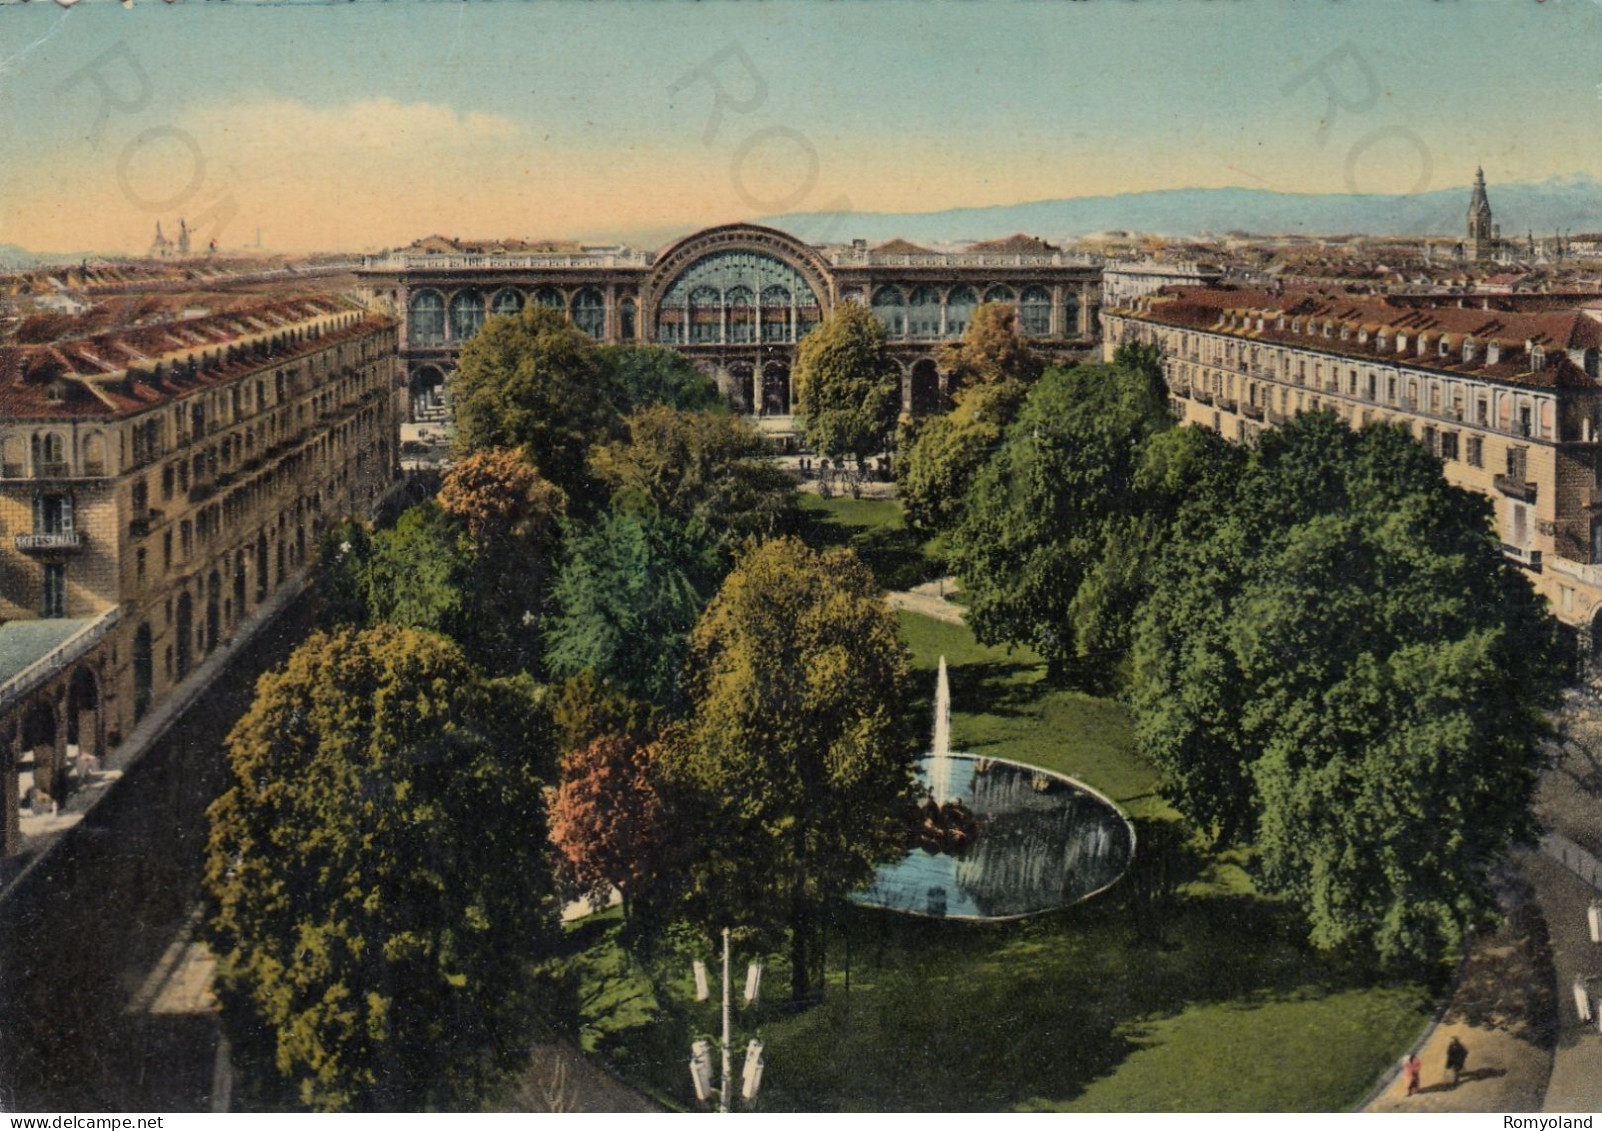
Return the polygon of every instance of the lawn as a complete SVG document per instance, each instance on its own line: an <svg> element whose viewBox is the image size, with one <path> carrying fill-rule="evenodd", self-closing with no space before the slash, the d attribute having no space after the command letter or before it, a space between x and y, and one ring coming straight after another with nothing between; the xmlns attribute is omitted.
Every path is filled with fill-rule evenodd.
<svg viewBox="0 0 1602 1131"><path fill-rule="evenodd" d="M848 497L824 498L804 492L800 496L803 525L799 535L814 548L847 546L854 550L887 589L903 590L940 576L943 566L930 556L924 540L903 522L900 505L894 500L853 499Z"/></svg>
<svg viewBox="0 0 1602 1131"><path fill-rule="evenodd" d="M937 658L946 656L953 696L953 746L1063 771L1106 793L1137 820L1143 836L1131 875L1105 895L1060 912L994 926L932 921L854 907L841 909L829 926L827 987L823 1001L799 1011L782 1002L788 978L782 955L768 956L764 1002L738 1021L738 1044L754 1032L766 1041L763 1107L768 1110L1086 1110L1090 1111L1345 1110L1357 1102L1424 1027L1431 1002L1424 986L1389 983L1361 964L1344 963L1305 948L1300 924L1284 905L1255 895L1236 858L1213 855L1189 840L1175 813L1156 795L1157 774L1134 749L1127 712L1115 701L1046 685L1038 658L1027 651L979 646L966 628L902 612L899 627L912 655L921 715L929 718ZM715 1029L715 1002L693 1002L686 950L643 965L622 959L615 913L576 925L569 938L583 956L579 983L587 1047L608 1057L621 1073L672 1103L687 1105L689 1040ZM810 505L839 541L900 528L893 503L833 499Z"/></svg>

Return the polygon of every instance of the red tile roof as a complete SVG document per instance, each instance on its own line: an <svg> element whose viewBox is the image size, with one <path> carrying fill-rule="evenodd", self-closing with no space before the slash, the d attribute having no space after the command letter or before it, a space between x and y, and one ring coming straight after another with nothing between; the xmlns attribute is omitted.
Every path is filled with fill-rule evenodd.
<svg viewBox="0 0 1602 1131"><path fill-rule="evenodd" d="M895 238L872 249L875 254L904 254L921 255L934 254L930 249L914 244L904 239Z"/></svg>
<svg viewBox="0 0 1602 1131"><path fill-rule="evenodd" d="M1602 320L1577 306L1555 311L1502 311L1421 296L1352 295L1324 290L1256 290L1225 288L1172 288L1114 313L1161 323L1337 354L1538 387L1597 387L1597 383L1565 351L1602 348ZM1464 362L1461 343L1468 336L1480 344L1473 361ZM1488 363L1484 344L1495 341L1501 350L1497 364ZM1543 368L1534 369L1530 349L1541 348L1545 354ZM1399 333L1407 336L1408 350L1398 353L1395 344ZM1419 356L1416 342L1426 337L1431 352ZM1437 353L1443 334L1448 341L1448 357ZM1323 336L1325 321L1333 322L1332 335ZM1357 340L1364 328L1370 332L1367 343ZM1344 342L1339 336L1344 326L1350 335ZM1387 348L1378 347L1382 330ZM1282 313L1286 328L1277 326Z"/></svg>
<svg viewBox="0 0 1602 1131"><path fill-rule="evenodd" d="M284 364L287 359L394 322L345 300L322 297L267 303L247 310L228 312L47 345L0 347L0 419L108 419L133 414L203 389L223 385L247 373ZM351 327L323 333L319 338L286 343L268 360L245 354L228 359L229 346L276 329L291 328L323 315L362 312L363 319ZM210 370L173 359L162 363L162 357L193 350L215 351L216 362Z"/></svg>

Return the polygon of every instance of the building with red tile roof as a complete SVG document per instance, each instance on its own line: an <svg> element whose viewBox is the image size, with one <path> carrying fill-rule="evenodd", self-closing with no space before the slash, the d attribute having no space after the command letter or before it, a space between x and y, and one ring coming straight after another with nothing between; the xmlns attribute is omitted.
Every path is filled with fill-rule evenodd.
<svg viewBox="0 0 1602 1131"><path fill-rule="evenodd" d="M1103 311L1106 355L1125 343L1148 343L1162 350L1174 410L1184 422L1198 423L1244 443L1302 411L1331 410L1355 427L1383 422L1406 428L1439 458L1448 481L1484 495L1491 503L1505 555L1522 567L1562 621L1602 644L1602 588L1602 482L1598 482L1602 411L1602 302L1516 303L1511 296L1447 296L1354 294L1327 288L1248 289L1174 287Z"/></svg>
<svg viewBox="0 0 1602 1131"><path fill-rule="evenodd" d="M264 301L226 311L47 343L0 347L0 647L0 845L16 851L20 804L50 806L72 787L79 768L118 743L242 623L304 570L325 527L341 518L366 514L398 475L398 405L395 377L397 324L346 299L318 296Z"/></svg>

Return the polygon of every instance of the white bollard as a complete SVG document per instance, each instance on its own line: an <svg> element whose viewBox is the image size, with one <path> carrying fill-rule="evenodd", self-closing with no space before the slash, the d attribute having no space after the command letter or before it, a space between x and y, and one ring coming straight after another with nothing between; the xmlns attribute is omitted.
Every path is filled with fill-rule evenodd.
<svg viewBox="0 0 1602 1131"><path fill-rule="evenodd" d="M1602 943L1602 901L1593 901L1589 907L1588 916L1588 922L1590 938L1593 943Z"/></svg>
<svg viewBox="0 0 1602 1131"><path fill-rule="evenodd" d="M1592 1013L1588 990L1583 977L1576 975L1572 987L1573 996L1578 1018L1581 1024L1589 1023L1592 1019Z"/></svg>

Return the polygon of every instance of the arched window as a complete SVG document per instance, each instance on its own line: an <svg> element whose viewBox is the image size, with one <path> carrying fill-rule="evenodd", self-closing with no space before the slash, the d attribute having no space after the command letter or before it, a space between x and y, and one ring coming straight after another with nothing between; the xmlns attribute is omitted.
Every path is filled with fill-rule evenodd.
<svg viewBox="0 0 1602 1131"><path fill-rule="evenodd" d="M1015 304L1015 295L1011 288L1003 285L997 285L989 288L984 294L984 303L1000 303Z"/></svg>
<svg viewBox="0 0 1602 1131"><path fill-rule="evenodd" d="M761 293L762 321L762 340L769 342L781 342L790 340L791 309L793 301L791 290L781 285L774 284L764 288Z"/></svg>
<svg viewBox="0 0 1602 1131"><path fill-rule="evenodd" d="M906 303L902 291L894 286L887 286L879 289L872 297L871 311L884 326L888 337L899 338L906 336Z"/></svg>
<svg viewBox="0 0 1602 1131"><path fill-rule="evenodd" d="M98 476L106 474L106 443L103 435L98 432L91 432L84 438L81 445L83 462L82 471L85 476Z"/></svg>
<svg viewBox="0 0 1602 1131"><path fill-rule="evenodd" d="M921 286L912 293L909 305L909 336L916 338L934 338L939 336L941 327L941 305L939 292L932 286Z"/></svg>
<svg viewBox="0 0 1602 1131"><path fill-rule="evenodd" d="M751 323L762 328L754 333L758 340L779 342L793 340L792 327L804 334L822 315L816 294L798 269L770 254L753 250L733 250L710 253L685 268L666 289L658 307L658 341L671 341L673 323L687 319L691 328L686 337L690 342L722 340L705 327L715 323L719 329L728 317L731 339L738 321L739 302L748 294L755 309Z"/></svg>
<svg viewBox="0 0 1602 1131"><path fill-rule="evenodd" d="M732 343L750 343L756 340L756 318L755 295L749 287L742 284L729 289L725 296L725 304L727 311L727 340Z"/></svg>
<svg viewBox="0 0 1602 1131"><path fill-rule="evenodd" d="M736 363L728 367L729 388L728 397L731 408L736 412L744 414L753 412L755 407L753 366L746 363Z"/></svg>
<svg viewBox="0 0 1602 1131"><path fill-rule="evenodd" d="M1017 325L1026 338L1043 338L1051 332L1051 292L1044 287L1028 287L1017 309Z"/></svg>
<svg viewBox="0 0 1602 1131"><path fill-rule="evenodd" d="M978 304L978 299L973 287L962 285L954 288L949 292L946 305L946 337L960 337L965 331Z"/></svg>
<svg viewBox="0 0 1602 1131"><path fill-rule="evenodd" d="M624 298L619 305L619 335L621 340L626 342L634 340L636 336L636 304L632 298Z"/></svg>
<svg viewBox="0 0 1602 1131"><path fill-rule="evenodd" d="M485 319L485 304L482 294L476 290L465 290L453 296L449 305L451 333L454 339L459 342L466 341L476 334Z"/></svg>
<svg viewBox="0 0 1602 1131"><path fill-rule="evenodd" d="M33 438L33 458L35 475L42 477L64 477L68 472L65 442L61 434L51 433L35 434Z"/></svg>
<svg viewBox="0 0 1602 1131"><path fill-rule="evenodd" d="M593 287L585 287L578 291L573 300L572 320L579 329L593 338L599 339L603 337L605 332L605 300L600 291Z"/></svg>
<svg viewBox="0 0 1602 1131"><path fill-rule="evenodd" d="M514 288L506 288L497 292L494 297L492 307L492 314L499 316L515 316L521 312L525 301L522 292Z"/></svg>
<svg viewBox="0 0 1602 1131"><path fill-rule="evenodd" d="M408 309L408 337L411 342L422 344L436 344L443 341L445 330L445 303L440 293L431 289L414 293L410 299Z"/></svg>
<svg viewBox="0 0 1602 1131"><path fill-rule="evenodd" d="M534 291L531 300L534 304L566 312L567 305L560 290L551 286L542 286Z"/></svg>
<svg viewBox="0 0 1602 1131"><path fill-rule="evenodd" d="M928 357L915 362L911 372L911 408L914 416L924 416L940 411L940 394L938 370L934 361Z"/></svg>
<svg viewBox="0 0 1602 1131"><path fill-rule="evenodd" d="M1078 335L1080 331L1080 309L1077 295L1071 292L1067 296L1062 312L1061 334L1065 337L1073 337Z"/></svg>
<svg viewBox="0 0 1602 1131"><path fill-rule="evenodd" d="M788 365L781 362L770 362L764 367L763 374L762 403L762 414L766 416L788 415L790 411L790 373Z"/></svg>
<svg viewBox="0 0 1602 1131"><path fill-rule="evenodd" d="M692 291L689 297L690 322L690 344L710 344L719 342L721 338L721 303L719 293L715 288L703 286Z"/></svg>

